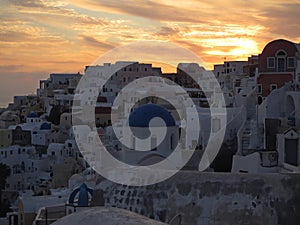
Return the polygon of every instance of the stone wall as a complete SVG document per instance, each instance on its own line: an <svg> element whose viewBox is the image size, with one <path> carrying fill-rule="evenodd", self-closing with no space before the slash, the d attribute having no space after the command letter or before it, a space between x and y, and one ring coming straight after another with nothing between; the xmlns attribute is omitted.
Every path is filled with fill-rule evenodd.
<svg viewBox="0 0 300 225"><path fill-rule="evenodd" d="M254 225L258 224L271 225L279 224L284 225L296 225L300 220L300 174L241 174L219 173L210 173L188 172L184 171L179 173L167 180L158 184L144 187L136 187L114 184L106 180L101 182L95 192L96 199L93 200L94 204L103 204L103 199L100 201L99 195L104 195L104 201L106 206L110 206L122 208L132 211L163 222L169 222L175 215L181 215L183 225L201 224L202 225L229 225L233 224Z"/></svg>

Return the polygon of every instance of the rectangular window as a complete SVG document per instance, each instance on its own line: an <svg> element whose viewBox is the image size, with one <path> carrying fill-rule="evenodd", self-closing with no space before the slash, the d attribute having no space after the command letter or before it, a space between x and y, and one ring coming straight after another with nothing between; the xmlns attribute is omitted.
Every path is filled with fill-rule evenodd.
<svg viewBox="0 0 300 225"><path fill-rule="evenodd" d="M258 84L257 86L257 90L258 94L262 94L262 84Z"/></svg>
<svg viewBox="0 0 300 225"><path fill-rule="evenodd" d="M288 60L288 68L295 68L295 58L293 57L289 57Z"/></svg>
<svg viewBox="0 0 300 225"><path fill-rule="evenodd" d="M275 58L273 57L268 57L267 60L267 67L270 68L275 68Z"/></svg>
<svg viewBox="0 0 300 225"><path fill-rule="evenodd" d="M281 57L283 58L279 57L281 58L277 58L277 68L278 72L285 72L286 70L286 62L285 58Z"/></svg>

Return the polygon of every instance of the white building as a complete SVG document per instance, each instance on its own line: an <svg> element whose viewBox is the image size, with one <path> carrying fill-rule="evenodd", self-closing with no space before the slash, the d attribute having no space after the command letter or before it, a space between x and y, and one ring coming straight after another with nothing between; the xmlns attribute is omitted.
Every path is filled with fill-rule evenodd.
<svg viewBox="0 0 300 225"><path fill-rule="evenodd" d="M240 78L244 75L244 66L248 66L248 61L226 61L222 64L214 65L214 69L213 72L218 80L221 86L221 87L225 87L229 90L232 91L235 89L236 81L241 79Z"/></svg>
<svg viewBox="0 0 300 225"><path fill-rule="evenodd" d="M98 78L104 77L104 79L109 76L112 75L103 87L101 91L101 96L105 96L109 102L113 102L116 96L122 88L128 84L136 79L148 76L158 76L162 75L156 70L158 69L153 68L151 64L141 64L137 62L121 62L123 61L113 64L109 63L105 63L102 65L91 66L87 66L85 70L85 76L91 78L91 83L92 87L99 82ZM95 80L92 79L94 76Z"/></svg>
<svg viewBox="0 0 300 225"><path fill-rule="evenodd" d="M7 179L6 189L19 191L27 189L36 189L37 186L50 179L49 164L48 158L44 156L40 156L36 154L36 149L32 146L19 146L16 145L0 149L0 156L1 162L9 166L11 170L11 175Z"/></svg>
<svg viewBox="0 0 300 225"><path fill-rule="evenodd" d="M256 110L252 117L248 117L248 119L240 129L238 133L239 145L239 149L233 160L232 172L299 172L299 162L298 158L300 154L300 148L298 142L299 135L298 127L300 127L300 105L298 104L300 101L300 85L296 82L294 83L287 83L281 88L271 92L261 105L257 105Z"/></svg>

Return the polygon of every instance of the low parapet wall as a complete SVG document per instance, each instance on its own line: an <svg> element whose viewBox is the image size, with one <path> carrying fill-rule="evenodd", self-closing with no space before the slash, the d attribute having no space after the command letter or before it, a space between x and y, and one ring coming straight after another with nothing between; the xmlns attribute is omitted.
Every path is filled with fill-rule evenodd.
<svg viewBox="0 0 300 225"><path fill-rule="evenodd" d="M300 218L300 174L243 174L221 173L204 173L183 171L179 173L167 180L158 184L144 187L134 187L114 184L108 181L102 181L95 192L95 198L93 202L100 205L104 203L107 206L117 207L129 210L163 222L167 222L175 216L182 215L182 224L191 225L195 224L208 225L229 225L233 224L252 225L258 224L271 225L279 224L284 225L294 225L299 224ZM104 193L103 199L101 200L101 193Z"/></svg>

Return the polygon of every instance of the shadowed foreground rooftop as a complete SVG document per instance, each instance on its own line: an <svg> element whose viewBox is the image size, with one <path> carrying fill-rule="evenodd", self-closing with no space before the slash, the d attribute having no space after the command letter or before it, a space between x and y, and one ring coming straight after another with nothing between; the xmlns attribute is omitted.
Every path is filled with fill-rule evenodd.
<svg viewBox="0 0 300 225"><path fill-rule="evenodd" d="M84 224L93 225L114 225L118 224L127 225L162 225L166 223L164 223L150 219L144 216L122 209L110 207L93 207L70 215L63 218L52 224L55 225L80 225Z"/></svg>

